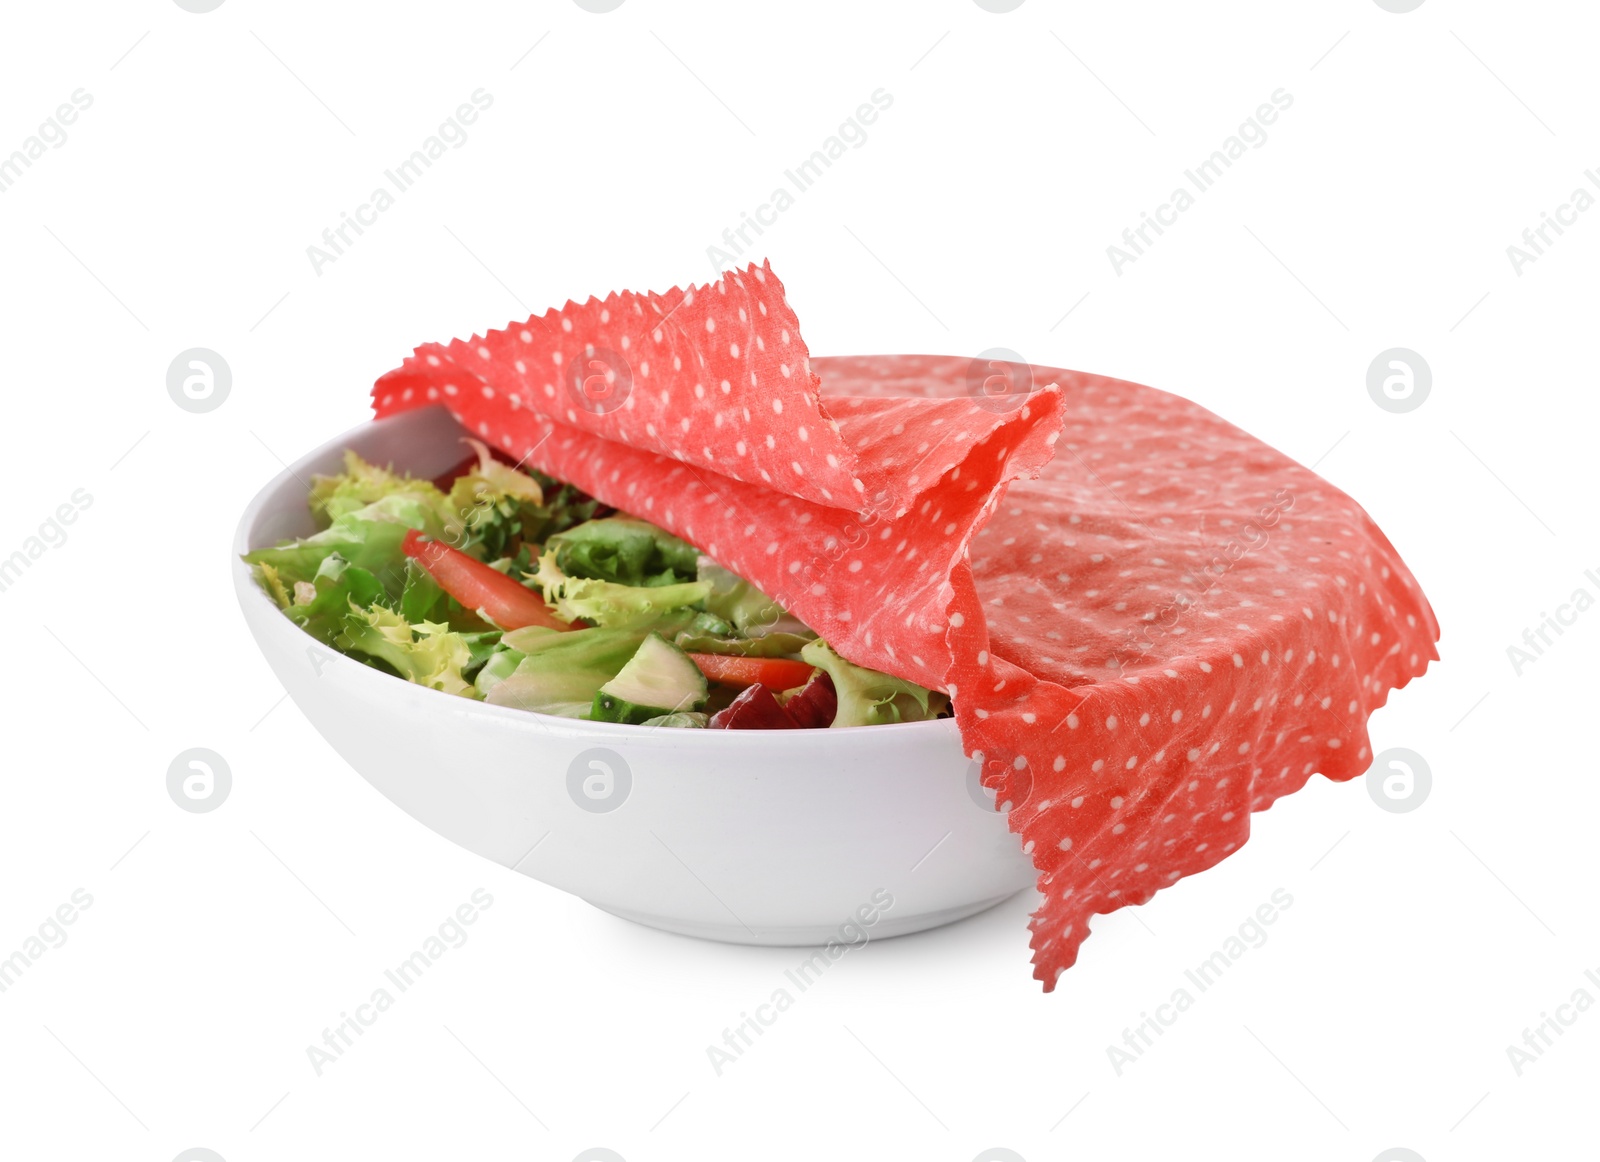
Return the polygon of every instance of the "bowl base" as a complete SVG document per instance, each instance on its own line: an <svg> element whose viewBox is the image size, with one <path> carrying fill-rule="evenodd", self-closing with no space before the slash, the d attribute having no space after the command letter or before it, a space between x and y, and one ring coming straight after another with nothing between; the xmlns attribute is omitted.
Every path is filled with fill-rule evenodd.
<svg viewBox="0 0 1600 1162"><path fill-rule="evenodd" d="M749 928L736 922L708 923L638 912L588 901L594 906L612 915L648 927L706 940L746 945L812 947L843 939L839 933L840 924ZM956 922L996 906L1018 894L1013 891L989 899L935 911L896 917L883 916L869 929L872 939L890 938L927 930Z"/></svg>

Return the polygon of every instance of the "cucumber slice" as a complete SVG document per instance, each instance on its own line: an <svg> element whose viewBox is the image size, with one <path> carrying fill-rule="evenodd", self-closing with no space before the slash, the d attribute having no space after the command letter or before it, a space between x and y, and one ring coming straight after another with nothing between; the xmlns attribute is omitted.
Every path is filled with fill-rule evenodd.
<svg viewBox="0 0 1600 1162"><path fill-rule="evenodd" d="M664 715L697 711L705 704L708 690L706 680L690 658L680 649L653 632L646 637L633 656L613 679L601 686L595 697L590 715L593 720L639 724Z"/></svg>

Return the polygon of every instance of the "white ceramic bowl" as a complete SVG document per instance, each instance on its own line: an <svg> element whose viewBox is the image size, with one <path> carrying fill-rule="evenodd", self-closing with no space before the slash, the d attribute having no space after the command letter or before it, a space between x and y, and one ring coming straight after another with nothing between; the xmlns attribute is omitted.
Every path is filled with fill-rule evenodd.
<svg viewBox="0 0 1600 1162"><path fill-rule="evenodd" d="M963 755L954 720L845 729L778 732L659 729L578 721L494 706L411 685L325 648L285 618L236 557L233 576L245 620L268 661L302 712L354 769L411 817L472 852L569 892L621 917L671 931L732 942L783 945L824 944L867 908L873 936L904 934L955 921L998 903L1033 883L1033 871ZM313 531L305 485L312 473L338 471L344 448L424 478L440 474L464 458L463 429L440 407L369 423L325 444L270 482L246 508L235 536L236 555Z"/></svg>

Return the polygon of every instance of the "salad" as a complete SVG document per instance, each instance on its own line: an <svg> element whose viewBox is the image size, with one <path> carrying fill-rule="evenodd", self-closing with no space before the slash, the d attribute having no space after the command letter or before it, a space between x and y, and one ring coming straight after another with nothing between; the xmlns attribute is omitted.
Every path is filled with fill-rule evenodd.
<svg viewBox="0 0 1600 1162"><path fill-rule="evenodd" d="M770 598L687 543L649 522L610 508L568 484L504 461L478 440L465 439L475 453L438 479L412 478L345 452L344 472L311 478L309 503L320 532L245 555L260 584L290 619L315 638L365 664L420 685L488 703L577 719L674 728L783 729L873 725L949 716L948 696L848 661Z"/></svg>

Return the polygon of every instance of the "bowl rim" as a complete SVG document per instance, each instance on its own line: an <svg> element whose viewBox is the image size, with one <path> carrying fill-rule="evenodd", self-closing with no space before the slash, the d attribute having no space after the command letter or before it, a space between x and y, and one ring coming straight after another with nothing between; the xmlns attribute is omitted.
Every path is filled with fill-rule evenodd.
<svg viewBox="0 0 1600 1162"><path fill-rule="evenodd" d="M285 626L314 644L318 640L288 620L255 578L253 569L242 559L251 549L252 536L273 495L291 480L302 484L311 463L351 447L354 440L375 426L407 418L420 411L435 410L449 414L442 405L430 405L362 423L310 449L262 484L246 505L238 521L231 547L232 569L237 596L248 619L250 602L257 603L258 610L280 619ZM360 673L373 680L396 684L411 691L449 700L451 705L525 728L571 731L623 740L636 740L661 728L569 718L492 704L415 684L363 664L339 650L329 647L330 664L349 675ZM937 731L959 735L957 720L953 717L914 722L845 727L856 738L859 731L879 736L884 732ZM776 734L791 738L794 734L832 741L831 728L796 731L674 730L667 737L680 739L728 736L739 741L751 735ZM711 745L736 745L733 741Z"/></svg>

